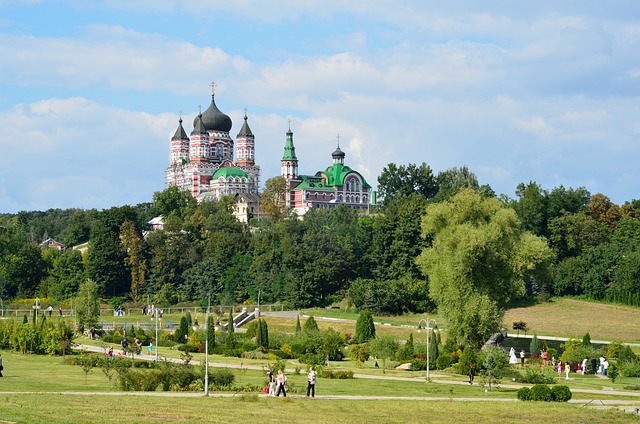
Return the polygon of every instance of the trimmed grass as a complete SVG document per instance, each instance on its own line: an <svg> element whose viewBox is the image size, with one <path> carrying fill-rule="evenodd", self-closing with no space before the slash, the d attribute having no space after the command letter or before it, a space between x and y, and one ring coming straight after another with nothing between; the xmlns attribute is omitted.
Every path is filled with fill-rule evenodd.
<svg viewBox="0 0 640 424"><path fill-rule="evenodd" d="M579 406L574 404L527 403L525 408L520 402L465 402L388 400L286 399L258 398L254 396L238 396L233 398L177 397L172 398L136 396L92 396L36 394L32 395L3 395L0 399L0 420L15 422L43 423L52 424L85 422L116 423L162 423L166 422L183 423L205 422L218 423L280 423L286 420L288 424L326 423L351 424L355 422L380 423L403 423L441 422L462 423L511 422L544 423L602 423L613 424L639 422L631 414L610 410L603 411Z"/></svg>

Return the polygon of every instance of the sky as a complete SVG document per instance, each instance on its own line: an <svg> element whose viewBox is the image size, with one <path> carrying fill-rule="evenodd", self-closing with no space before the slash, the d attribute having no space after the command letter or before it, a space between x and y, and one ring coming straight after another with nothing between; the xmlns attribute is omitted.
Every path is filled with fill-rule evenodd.
<svg viewBox="0 0 640 424"><path fill-rule="evenodd" d="M345 164L360 172L373 187L386 164L427 163L434 173L465 165L496 192L514 198L517 184L535 182L545 189L585 187L591 194L602 193L618 204L640 198L639 166L640 152L640 3L636 0L579 0L523 2L510 1L340 0L205 0L182 2L169 0L97 1L0 0L0 213L61 208L103 209L152 201L153 193L164 189L170 141L182 113L187 134L193 129L193 118L210 104L210 84L215 81L216 105L233 119L232 138L240 131L245 110L256 141L256 160L262 170L262 181L278 175L287 129L292 129L301 174L312 174L330 165L337 142L346 154Z"/></svg>

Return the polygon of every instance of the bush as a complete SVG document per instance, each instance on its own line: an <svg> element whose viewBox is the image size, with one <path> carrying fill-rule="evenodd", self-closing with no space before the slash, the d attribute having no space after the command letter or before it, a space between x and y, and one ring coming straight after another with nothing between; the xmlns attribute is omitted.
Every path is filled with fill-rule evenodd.
<svg viewBox="0 0 640 424"><path fill-rule="evenodd" d="M427 362L428 361L416 358L411 361L411 370L413 371L417 371L426 370L427 366Z"/></svg>
<svg viewBox="0 0 640 424"><path fill-rule="evenodd" d="M525 374L522 378L522 382L530 384L551 384L555 383L556 379L552 376L545 374L542 369L530 368L526 368Z"/></svg>
<svg viewBox="0 0 640 424"><path fill-rule="evenodd" d="M222 388L223 387L229 387L233 384L235 380L235 376L231 370L232 369L226 368L216 368L211 372L209 374L209 381L213 386Z"/></svg>
<svg viewBox="0 0 640 424"><path fill-rule="evenodd" d="M325 357L321 354L316 354L311 353L300 356L298 359L299 362L310 365L323 365L325 362Z"/></svg>
<svg viewBox="0 0 640 424"><path fill-rule="evenodd" d="M162 376L162 372L157 370L147 371L127 370L119 374L119 384L121 389L125 391L155 391L161 383Z"/></svg>
<svg viewBox="0 0 640 424"><path fill-rule="evenodd" d="M442 370L448 368L454 363L454 359L450 354L446 353L442 353L437 359L436 361L436 365L437 369Z"/></svg>
<svg viewBox="0 0 640 424"><path fill-rule="evenodd" d="M258 350L253 350L255 351L248 351L242 352L242 353L241 357L245 359L258 359L262 360L264 359L268 359L268 355Z"/></svg>
<svg viewBox="0 0 640 424"><path fill-rule="evenodd" d="M543 384L535 384L531 389L531 400L536 401L543 401L548 402L552 400L552 394L551 390L547 385Z"/></svg>
<svg viewBox="0 0 640 424"><path fill-rule="evenodd" d="M568 402L572 397L572 393L567 385L555 385L551 390L552 400L556 402Z"/></svg>
<svg viewBox="0 0 640 424"><path fill-rule="evenodd" d="M180 344L182 345L178 345L176 349L180 351L194 353L198 353L199 351L199 347L195 345L191 344Z"/></svg>
<svg viewBox="0 0 640 424"><path fill-rule="evenodd" d="M345 371L347 370L339 371L335 371L323 370L321 374L322 379L323 378L334 379L352 379L354 375L353 371Z"/></svg>
<svg viewBox="0 0 640 424"><path fill-rule="evenodd" d="M531 389L528 387L521 387L517 392L517 399L521 400L522 401L530 401L531 399Z"/></svg>
<svg viewBox="0 0 640 424"><path fill-rule="evenodd" d="M625 362L619 365L620 374L625 377L640 377L640 361L637 360Z"/></svg>

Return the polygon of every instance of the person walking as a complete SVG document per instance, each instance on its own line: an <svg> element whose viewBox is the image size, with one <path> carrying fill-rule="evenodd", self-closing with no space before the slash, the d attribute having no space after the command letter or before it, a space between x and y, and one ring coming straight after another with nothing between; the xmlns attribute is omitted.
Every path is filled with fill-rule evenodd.
<svg viewBox="0 0 640 424"><path fill-rule="evenodd" d="M273 397L275 396L276 386L276 380L273 373L269 370L268 369L267 373L269 381L269 386L268 384L269 389L268 394L269 397Z"/></svg>
<svg viewBox="0 0 640 424"><path fill-rule="evenodd" d="M523 348L520 353L521 365L523 368L525 364L525 351Z"/></svg>
<svg viewBox="0 0 640 424"><path fill-rule="evenodd" d="M569 374L571 370L570 363L567 361L565 364L565 375L566 375L565 379L568 380L569 380Z"/></svg>
<svg viewBox="0 0 640 424"><path fill-rule="evenodd" d="M278 370L277 382L277 386L276 397L279 397L281 391L283 393L283 397L286 398L286 388L285 386L287 379L282 370Z"/></svg>
<svg viewBox="0 0 640 424"><path fill-rule="evenodd" d="M469 384L472 385L473 385L474 378L475 374L475 370L473 365L471 362L469 365L468 377L469 375Z"/></svg>
<svg viewBox="0 0 640 424"><path fill-rule="evenodd" d="M2 370L3 372L3 365L2 356L0 353L0 377L3 377Z"/></svg>
<svg viewBox="0 0 640 424"><path fill-rule="evenodd" d="M315 394L316 374L315 367L312 366L308 374L308 375L307 398L311 394L311 398L315 398Z"/></svg>

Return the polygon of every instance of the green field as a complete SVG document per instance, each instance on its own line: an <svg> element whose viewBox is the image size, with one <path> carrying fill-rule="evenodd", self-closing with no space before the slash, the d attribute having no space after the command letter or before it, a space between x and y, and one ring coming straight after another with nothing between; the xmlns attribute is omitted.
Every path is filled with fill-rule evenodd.
<svg viewBox="0 0 640 424"><path fill-rule="evenodd" d="M4 350L5 377L0 379L0 422L31 423L147 423L242 422L335 423L494 422L517 421L531 423L615 423L640 422L638 417L626 412L640 407L640 392L627 389L640 384L640 379L619 379L615 384L605 378L572 374L570 381L558 380L573 390L573 401L568 404L520 402L515 399L517 386L504 381L500 387L487 392L479 385L469 386L464 376L448 371L431 370L432 383L425 383L425 372L374 369L372 360L358 367L351 361L332 362L328 370L352 370L357 378L344 380L318 378L316 400L308 400L303 395L306 387L305 366L293 360L287 361L290 395L286 401L240 392L212 392L210 397L204 397L202 392L122 392L117 389L117 376L111 383L100 369L94 368L87 375L81 367L65 364L61 357L26 355ZM600 322L588 321L592 339L638 340L635 329L638 325L637 309L562 299L551 303L508 311L506 319L523 320L540 335L577 336L586 316L596 313ZM253 360L210 355L209 362L234 368L236 387L251 385L263 386L267 381L261 367L268 365L266 360ZM321 329L331 327L343 333L354 333L357 314L338 310L311 310L302 313L350 321L317 321ZM396 334L402 338L415 331L419 316L375 317L376 322L391 324L378 326L378 334ZM294 331L295 318L267 317L270 331ZM110 318L119 325L135 325L146 320L142 317ZM160 358L180 358L180 351L161 346ZM76 342L106 348L108 344L79 337ZM204 355L195 353L192 361L204 361ZM564 323L559 327L549 325L559 319ZM632 328L608 331L618 325ZM166 322L179 319L178 315L167 317Z"/></svg>

